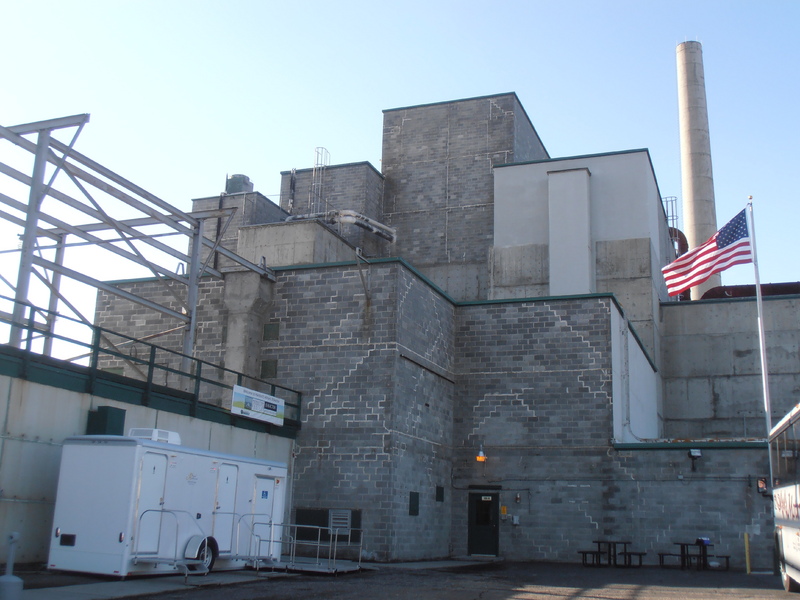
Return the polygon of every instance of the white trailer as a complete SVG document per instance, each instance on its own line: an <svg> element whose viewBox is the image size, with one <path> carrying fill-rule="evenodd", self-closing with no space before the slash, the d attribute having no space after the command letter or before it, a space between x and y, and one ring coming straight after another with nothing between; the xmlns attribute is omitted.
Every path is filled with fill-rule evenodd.
<svg viewBox="0 0 800 600"><path fill-rule="evenodd" d="M129 436L79 436L66 439L63 447L48 565L50 569L92 573L123 577L137 574L207 572L212 568L236 569L280 560L282 527L287 483L286 464L181 447L178 435L160 430L131 430ZM155 439L167 439L176 443L166 443Z"/></svg>

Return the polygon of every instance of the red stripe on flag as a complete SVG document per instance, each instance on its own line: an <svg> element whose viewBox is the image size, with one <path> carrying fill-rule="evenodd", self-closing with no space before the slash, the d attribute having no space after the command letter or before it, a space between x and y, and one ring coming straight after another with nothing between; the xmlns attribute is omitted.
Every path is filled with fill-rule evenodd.
<svg viewBox="0 0 800 600"><path fill-rule="evenodd" d="M706 243L683 255L662 269L669 295L673 296L704 282L712 275L738 264L744 264L752 262L752 250L749 237L744 237L721 249L717 247L716 239L719 233L715 233Z"/></svg>

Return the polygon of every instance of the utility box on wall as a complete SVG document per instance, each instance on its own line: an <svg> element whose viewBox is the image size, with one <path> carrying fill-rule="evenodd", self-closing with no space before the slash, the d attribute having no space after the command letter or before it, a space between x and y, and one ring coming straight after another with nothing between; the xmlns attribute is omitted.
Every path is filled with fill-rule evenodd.
<svg viewBox="0 0 800 600"><path fill-rule="evenodd" d="M109 406L100 406L95 410L89 410L86 431L86 435L116 435L120 436L124 435L124 427L126 410Z"/></svg>

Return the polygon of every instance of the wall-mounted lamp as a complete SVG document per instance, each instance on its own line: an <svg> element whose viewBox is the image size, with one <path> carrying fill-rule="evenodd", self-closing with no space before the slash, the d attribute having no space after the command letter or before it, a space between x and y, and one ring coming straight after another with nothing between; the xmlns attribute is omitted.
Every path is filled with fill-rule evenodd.
<svg viewBox="0 0 800 600"><path fill-rule="evenodd" d="M692 462L691 469L693 472L696 471L696 461L702 457L702 453L700 449L689 449L688 455Z"/></svg>
<svg viewBox="0 0 800 600"><path fill-rule="evenodd" d="M476 461L479 462L485 462L487 459L486 455L484 452L483 445L481 444L478 452L476 456Z"/></svg>

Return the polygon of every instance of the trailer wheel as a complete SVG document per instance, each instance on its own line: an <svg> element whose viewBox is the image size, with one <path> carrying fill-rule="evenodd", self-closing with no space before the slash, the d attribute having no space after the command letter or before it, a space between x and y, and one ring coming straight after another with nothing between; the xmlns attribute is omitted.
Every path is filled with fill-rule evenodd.
<svg viewBox="0 0 800 600"><path fill-rule="evenodd" d="M785 563L782 559L779 564L781 580L784 588L786 592L796 593L800 592L800 584L796 581L787 573Z"/></svg>
<svg viewBox="0 0 800 600"><path fill-rule="evenodd" d="M208 572L211 571L217 558L218 553L216 544L214 538L205 538L202 542L197 553L196 559L202 561L203 565Z"/></svg>
<svg viewBox="0 0 800 600"><path fill-rule="evenodd" d="M783 587L786 592L796 593L800 592L800 584L791 577L787 572L785 558L783 554L782 535L781 529L776 529L775 534L775 542L774 549L775 561L778 567Z"/></svg>

